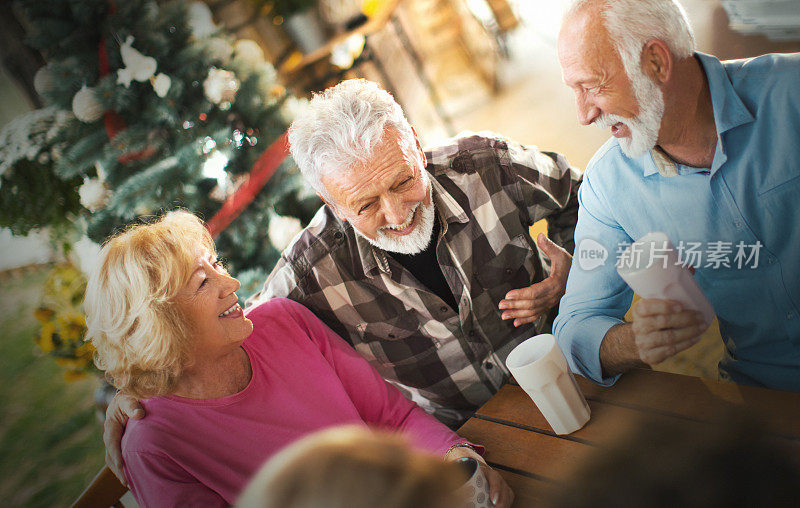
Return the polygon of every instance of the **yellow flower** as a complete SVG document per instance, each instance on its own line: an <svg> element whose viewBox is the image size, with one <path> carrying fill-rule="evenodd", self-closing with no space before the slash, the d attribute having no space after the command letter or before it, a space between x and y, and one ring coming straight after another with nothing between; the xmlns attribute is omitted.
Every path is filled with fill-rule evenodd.
<svg viewBox="0 0 800 508"><path fill-rule="evenodd" d="M85 318L82 314L72 313L65 314L61 314L56 317L56 324L57 324L60 336L66 341L72 343L76 343L81 341L85 333Z"/></svg>
<svg viewBox="0 0 800 508"><path fill-rule="evenodd" d="M85 291L85 286L86 282L82 273L77 268L67 263L54 267L45 283L45 297L53 299L61 303L72 305L79 305Z"/></svg>
<svg viewBox="0 0 800 508"><path fill-rule="evenodd" d="M39 322L44 323L52 319L55 313L52 309L45 307L40 307L34 311L34 316Z"/></svg>
<svg viewBox="0 0 800 508"><path fill-rule="evenodd" d="M53 268L47 278L42 303L34 313L35 317L42 325L41 333L35 340L44 353L55 356L57 364L66 369L65 378L76 380L86 372L93 370L92 362L95 348L90 344L83 341L86 331L86 319L79 309L85 293L86 279L79 269L66 262Z"/></svg>
<svg viewBox="0 0 800 508"><path fill-rule="evenodd" d="M88 362L92 362L94 354L96 350L91 342L85 342L75 349L75 357L83 359Z"/></svg>
<svg viewBox="0 0 800 508"><path fill-rule="evenodd" d="M68 370L64 372L64 377L65 381L70 382L79 381L77 380L83 379L86 375L86 371L80 371Z"/></svg>
<svg viewBox="0 0 800 508"><path fill-rule="evenodd" d="M68 369L73 370L81 370L87 368L88 364L85 360L76 358L59 357L55 359L57 364Z"/></svg>
<svg viewBox="0 0 800 508"><path fill-rule="evenodd" d="M55 345L53 341L53 336L55 332L55 324L51 322L47 322L42 324L42 330L40 335L38 338L37 343L41 350L45 353L50 353L55 349Z"/></svg>

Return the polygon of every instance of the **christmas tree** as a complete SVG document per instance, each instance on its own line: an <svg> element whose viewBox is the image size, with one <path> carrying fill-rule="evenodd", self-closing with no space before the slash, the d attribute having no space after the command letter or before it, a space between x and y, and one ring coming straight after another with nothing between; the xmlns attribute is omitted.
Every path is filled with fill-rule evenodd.
<svg viewBox="0 0 800 508"><path fill-rule="evenodd" d="M263 151L284 133L296 109L304 105L277 83L275 72L254 40L234 40L215 25L208 7L202 2L126 0L20 0L14 5L25 21L29 45L41 52L48 64L35 75L35 87L46 106L17 119L0 132L0 225L22 235L35 228L49 227L53 231L78 231L98 243L122 226L138 218L182 206L208 220L220 210L224 201L243 183ZM277 261L282 248L321 204L304 184L292 159L286 159L248 207L219 234L216 242L222 258L243 283L242 298L257 288Z"/></svg>

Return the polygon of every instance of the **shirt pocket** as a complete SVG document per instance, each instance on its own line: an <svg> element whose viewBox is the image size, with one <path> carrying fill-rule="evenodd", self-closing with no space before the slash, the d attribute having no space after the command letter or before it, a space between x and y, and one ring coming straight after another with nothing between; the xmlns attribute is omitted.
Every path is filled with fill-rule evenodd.
<svg viewBox="0 0 800 508"><path fill-rule="evenodd" d="M784 221L796 214L798 199L800 196L800 170L794 176L783 182L770 188L760 192L759 197L766 209L768 213L772 216L773 220Z"/></svg>
<svg viewBox="0 0 800 508"><path fill-rule="evenodd" d="M511 289L516 289L530 286L535 271L530 260L534 252L522 234L514 238L495 256L476 267L476 276L483 290L489 293L494 303L499 303Z"/></svg>
<svg viewBox="0 0 800 508"><path fill-rule="evenodd" d="M366 322L358 325L357 330L361 343L355 348L364 356L369 355L380 364L394 367L412 364L436 351L436 344L433 339L423 334L417 321L411 319L406 315L400 315L378 322Z"/></svg>

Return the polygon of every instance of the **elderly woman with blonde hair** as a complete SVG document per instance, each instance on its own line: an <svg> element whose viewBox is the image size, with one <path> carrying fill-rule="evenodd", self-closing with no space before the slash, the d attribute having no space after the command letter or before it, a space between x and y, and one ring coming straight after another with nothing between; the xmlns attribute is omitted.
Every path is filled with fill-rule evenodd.
<svg viewBox="0 0 800 508"><path fill-rule="evenodd" d="M102 248L98 265L88 282L85 305L89 338L97 349L96 363L115 387L142 399L147 417L129 421L122 440L125 477L135 497L143 506L222 506L232 504L249 479L265 461L283 447L312 432L333 426L353 424L402 432L419 448L453 459L466 455L480 458L471 445L402 396L396 388L386 383L364 359L304 307L287 299L273 299L243 314L235 292L240 285L219 263L211 237L199 219L186 212L171 212L153 223L134 226L111 238Z"/></svg>

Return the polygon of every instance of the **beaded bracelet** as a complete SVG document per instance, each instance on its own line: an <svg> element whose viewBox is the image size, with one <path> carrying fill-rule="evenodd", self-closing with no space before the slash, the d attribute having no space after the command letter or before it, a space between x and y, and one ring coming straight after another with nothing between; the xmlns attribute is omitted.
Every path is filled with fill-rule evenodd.
<svg viewBox="0 0 800 508"><path fill-rule="evenodd" d="M447 456L450 452L456 448L462 447L467 448L480 455L475 447L468 443L457 443L453 445L445 452L444 456L447 457Z"/></svg>

